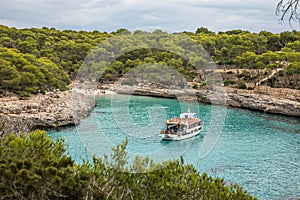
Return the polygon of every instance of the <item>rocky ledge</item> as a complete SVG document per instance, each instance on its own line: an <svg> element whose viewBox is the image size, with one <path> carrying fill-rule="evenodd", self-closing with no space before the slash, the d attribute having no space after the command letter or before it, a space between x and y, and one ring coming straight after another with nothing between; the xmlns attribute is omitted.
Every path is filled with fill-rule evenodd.
<svg viewBox="0 0 300 200"><path fill-rule="evenodd" d="M300 117L300 91L296 90L286 89L279 89L267 87L262 86L254 90L243 90L224 87L213 87L208 90L184 89L162 89L146 87L128 86L118 87L115 91L121 94L129 94L149 96L171 98L176 98L180 100L194 100L211 104L215 104L248 109L260 111L267 113L286 115L287 116Z"/></svg>
<svg viewBox="0 0 300 200"><path fill-rule="evenodd" d="M77 124L90 113L96 104L95 100L84 95L70 91L60 92L62 91L56 91L52 92L49 92L44 95L40 94L32 96L29 100L19 100L18 97L6 97L0 99L0 116L5 117L5 119L11 119L11 121L18 119L25 123L29 123L36 127L51 128L61 126L72 125Z"/></svg>

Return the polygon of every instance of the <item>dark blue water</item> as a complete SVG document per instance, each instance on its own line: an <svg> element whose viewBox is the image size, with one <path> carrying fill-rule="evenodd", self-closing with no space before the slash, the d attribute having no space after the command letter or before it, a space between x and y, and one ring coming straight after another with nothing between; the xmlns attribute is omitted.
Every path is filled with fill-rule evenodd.
<svg viewBox="0 0 300 200"><path fill-rule="evenodd" d="M224 178L229 183L237 183L252 194L260 199L293 199L300 198L300 124L299 119L272 115L220 106L214 106L195 103L178 102L177 100L171 99L120 95L106 96L97 98L98 105L90 116L84 120L79 126L63 128L56 132L50 132L51 138L64 137L69 154L79 163L84 159L90 159L92 155L103 156L104 153L109 155L111 147L124 141L126 137L130 140L127 149L131 160L135 155L144 156L149 156L154 160L158 162L170 159L176 159L183 155L186 163L191 163L201 172L206 172L212 176ZM188 140L177 142L162 142L159 136L159 132L167 118L177 116L188 109L198 113L205 124L200 136Z"/></svg>

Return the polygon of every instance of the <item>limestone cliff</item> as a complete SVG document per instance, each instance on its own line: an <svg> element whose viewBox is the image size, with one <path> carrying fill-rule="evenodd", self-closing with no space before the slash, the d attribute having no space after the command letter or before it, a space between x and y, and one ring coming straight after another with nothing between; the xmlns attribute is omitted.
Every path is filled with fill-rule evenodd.
<svg viewBox="0 0 300 200"><path fill-rule="evenodd" d="M296 117L300 117L300 91L287 89L278 89L266 87L261 87L255 90L240 90L231 88L221 87L214 87L207 90L185 89L180 90L172 89L164 89L141 87L124 86L122 87L117 87L116 92L122 94L129 94L150 96L159 97L172 98L176 98L182 100L194 100L211 104L217 104L248 109L261 111L266 113L279 114Z"/></svg>

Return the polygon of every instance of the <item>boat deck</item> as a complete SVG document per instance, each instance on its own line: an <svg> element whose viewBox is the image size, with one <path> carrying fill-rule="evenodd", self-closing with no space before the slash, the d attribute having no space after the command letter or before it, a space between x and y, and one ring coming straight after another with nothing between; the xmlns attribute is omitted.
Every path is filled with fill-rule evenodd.
<svg viewBox="0 0 300 200"><path fill-rule="evenodd" d="M195 118L173 118L169 119L166 123L167 124L183 124L188 123L189 125L194 124L201 121L199 120L201 119Z"/></svg>

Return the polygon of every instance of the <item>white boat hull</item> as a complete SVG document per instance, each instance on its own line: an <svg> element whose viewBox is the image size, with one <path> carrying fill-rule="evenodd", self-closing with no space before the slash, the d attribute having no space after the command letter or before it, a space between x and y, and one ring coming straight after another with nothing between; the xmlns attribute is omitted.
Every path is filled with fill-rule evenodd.
<svg viewBox="0 0 300 200"><path fill-rule="evenodd" d="M194 137L200 134L201 131L203 126L201 126L199 130L194 131L194 132L182 135L172 134L161 134L162 141L163 140L174 141L178 141L187 139L193 137Z"/></svg>

